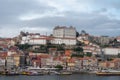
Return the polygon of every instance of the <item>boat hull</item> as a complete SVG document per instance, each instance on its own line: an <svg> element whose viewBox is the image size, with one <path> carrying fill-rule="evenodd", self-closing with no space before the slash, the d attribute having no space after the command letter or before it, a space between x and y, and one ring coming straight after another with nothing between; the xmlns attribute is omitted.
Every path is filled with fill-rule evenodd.
<svg viewBox="0 0 120 80"><path fill-rule="evenodd" d="M72 73L70 72L59 72L55 74L59 75L72 75Z"/></svg>
<svg viewBox="0 0 120 80"><path fill-rule="evenodd" d="M117 72L113 73L115 72L100 72L96 73L96 75L101 76L120 76L120 72L116 73Z"/></svg>

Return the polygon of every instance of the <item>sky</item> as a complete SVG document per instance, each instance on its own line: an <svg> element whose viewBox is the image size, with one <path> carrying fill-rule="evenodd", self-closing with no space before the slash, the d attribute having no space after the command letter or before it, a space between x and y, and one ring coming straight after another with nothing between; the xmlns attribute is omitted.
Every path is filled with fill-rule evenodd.
<svg viewBox="0 0 120 80"><path fill-rule="evenodd" d="M54 27L58 25L61 26L71 26L75 27L78 32L81 32L81 30L85 30L88 33L92 35L98 35L119 36L120 34L120 0L0 0L0 37L14 37L18 35L20 31L22 31L34 33L39 33L43 35L52 33Z"/></svg>

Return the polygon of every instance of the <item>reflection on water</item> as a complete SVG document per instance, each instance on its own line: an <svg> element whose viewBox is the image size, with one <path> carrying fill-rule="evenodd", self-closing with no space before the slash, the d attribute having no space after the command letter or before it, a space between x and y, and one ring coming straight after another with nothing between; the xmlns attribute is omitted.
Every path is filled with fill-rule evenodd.
<svg viewBox="0 0 120 80"><path fill-rule="evenodd" d="M120 76L97 76L93 74L75 74L71 75L50 75L36 76L21 76L23 75L15 76L0 76L0 80L120 80Z"/></svg>

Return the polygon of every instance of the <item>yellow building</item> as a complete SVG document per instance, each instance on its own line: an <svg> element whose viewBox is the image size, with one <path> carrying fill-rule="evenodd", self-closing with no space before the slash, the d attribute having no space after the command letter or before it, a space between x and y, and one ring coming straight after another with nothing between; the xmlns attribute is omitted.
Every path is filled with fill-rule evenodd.
<svg viewBox="0 0 120 80"><path fill-rule="evenodd" d="M19 66L20 62L20 55L17 55L17 54L13 56L14 60L14 64L17 68Z"/></svg>

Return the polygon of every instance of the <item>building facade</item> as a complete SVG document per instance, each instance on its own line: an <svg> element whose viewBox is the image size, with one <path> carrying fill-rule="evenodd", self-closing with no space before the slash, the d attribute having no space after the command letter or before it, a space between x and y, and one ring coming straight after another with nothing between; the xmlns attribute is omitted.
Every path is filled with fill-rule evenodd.
<svg viewBox="0 0 120 80"><path fill-rule="evenodd" d="M77 39L71 38L53 38L51 41L52 44L60 44L71 45L75 45L77 43L76 40Z"/></svg>
<svg viewBox="0 0 120 80"><path fill-rule="evenodd" d="M50 38L48 36L37 34L27 34L26 36L22 36L20 44L21 43L22 44L27 44L25 43L32 45L46 45L48 41Z"/></svg>
<svg viewBox="0 0 120 80"><path fill-rule="evenodd" d="M76 40L76 29L73 27L68 27L64 26L60 27L58 26L54 28L53 31L53 39L51 41L52 44L63 44L64 43L66 45L76 45L77 41Z"/></svg>
<svg viewBox="0 0 120 80"><path fill-rule="evenodd" d="M104 48L103 51L105 55L116 55L117 56L120 52L120 48Z"/></svg>
<svg viewBox="0 0 120 80"><path fill-rule="evenodd" d="M53 31L53 35L54 37L65 38L76 38L76 29L75 28L71 26L72 27L61 26L63 27L56 26L58 27L55 27Z"/></svg>

